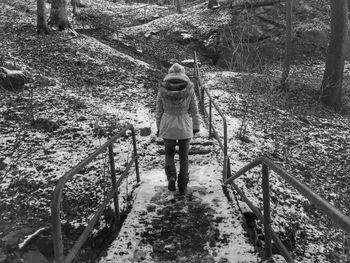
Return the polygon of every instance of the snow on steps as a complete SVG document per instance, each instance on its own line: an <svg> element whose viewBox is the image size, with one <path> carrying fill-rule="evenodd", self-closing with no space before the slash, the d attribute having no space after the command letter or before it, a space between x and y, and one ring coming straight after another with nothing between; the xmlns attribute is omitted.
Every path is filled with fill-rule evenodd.
<svg viewBox="0 0 350 263"><path fill-rule="evenodd" d="M220 179L221 175L221 167L211 164L206 166L190 168L190 182L188 186L188 192L185 196L181 196L176 192L169 192L164 172L160 170L152 170L142 176L142 182L137 191L134 206L123 225L119 235L107 250L99 263L114 262L237 262L258 262L259 258L253 247L249 242L242 227L241 218L238 208L234 202L228 202L222 190Z"/></svg>
<svg viewBox="0 0 350 263"><path fill-rule="evenodd" d="M214 143L213 141L209 141L203 138L195 137L191 140L189 155L203 155L211 153ZM163 139L159 138L158 137L155 141L156 144L159 145L164 145L164 143ZM163 155L165 154L165 151L164 146L157 151L158 154ZM176 153L178 153L178 149L176 147Z"/></svg>

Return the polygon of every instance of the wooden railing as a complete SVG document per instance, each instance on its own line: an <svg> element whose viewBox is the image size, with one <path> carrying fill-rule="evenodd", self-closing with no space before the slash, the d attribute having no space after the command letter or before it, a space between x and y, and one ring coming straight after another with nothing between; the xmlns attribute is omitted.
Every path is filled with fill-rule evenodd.
<svg viewBox="0 0 350 263"><path fill-rule="evenodd" d="M271 240L272 238L282 255L283 255L287 262L294 262L292 255L288 251L272 228L271 225L270 208L269 173L269 169L273 170L276 174L282 178L324 213L340 228L349 234L350 234L350 217L345 215L317 194L304 184L299 181L294 177L290 175L283 169L267 158L261 157L256 159L238 171L224 182L224 185L231 184L254 213L263 223L264 227L265 243L265 259L271 258L272 254L272 247ZM263 216L257 207L249 200L238 186L233 181L258 165L262 165L262 179L263 201Z"/></svg>
<svg viewBox="0 0 350 263"><path fill-rule="evenodd" d="M230 167L230 161L228 155L228 148L227 143L228 145L227 123L226 118L220 109L211 96L210 93L201 83L200 73L199 68L199 64L196 52L194 52L194 70L195 86L198 92L199 101L200 107L204 115L208 118L209 134L209 138L215 137L218 142L221 149L223 153L224 158L223 171L223 180L225 180L229 177L231 172ZM223 125L223 141L220 137L212 121L212 115L213 107L221 118ZM205 95L208 99L209 103L209 112L205 107Z"/></svg>
<svg viewBox="0 0 350 263"><path fill-rule="evenodd" d="M61 177L58 182L55 188L51 205L51 210L53 238L55 262L58 263L71 263L77 255L87 239L101 215L112 198L114 200L114 204L117 228L119 228L121 223L120 217L118 197L118 188L124 179L128 176L128 172L132 165L135 164L136 178L137 182L140 181L137 150L134 127L130 124L125 127L116 135L110 139L98 149ZM97 156L103 153L108 147L110 168L112 184L112 190L108 193L103 202L94 215L66 257L64 255L60 216L61 208L62 193L66 183L73 178L73 176L94 160ZM117 180L116 175L114 159L113 144L129 130L131 130L133 143L133 156L127 165L124 171Z"/></svg>

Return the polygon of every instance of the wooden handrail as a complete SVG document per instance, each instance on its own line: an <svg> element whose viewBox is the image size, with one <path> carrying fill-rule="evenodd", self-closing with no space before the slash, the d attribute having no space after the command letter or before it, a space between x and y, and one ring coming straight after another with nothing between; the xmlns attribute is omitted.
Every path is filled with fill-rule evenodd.
<svg viewBox="0 0 350 263"><path fill-rule="evenodd" d="M225 184L227 184L231 182L239 177L248 171L262 164L262 159L261 157L254 160L242 168L233 175L227 179L224 183Z"/></svg>
<svg viewBox="0 0 350 263"><path fill-rule="evenodd" d="M137 182L140 181L138 165L138 158L136 144L135 131L133 125L128 124L117 134L73 168L60 178L54 190L53 198L51 204L52 231L53 239L55 262L58 263L67 263L72 262L87 239L97 221L108 204L110 200L114 197L116 202L118 193L118 188L127 174L133 163L135 164L136 176ZM78 239L66 258L64 258L60 213L61 208L62 192L67 181L71 180L73 176L91 162L108 148L110 152L110 159L111 167L113 168L114 163L112 147L116 140L123 136L128 130L132 130L132 137L134 149L133 153L133 157L118 180L117 182L115 179L115 172L112 168L111 174L113 187L103 202ZM116 203L115 208L119 206ZM119 213L119 210L114 212Z"/></svg>
<svg viewBox="0 0 350 263"><path fill-rule="evenodd" d="M321 210L331 218L339 228L350 234L350 217L345 215L329 203L319 195L313 192L309 187L302 183L294 177L290 175L283 169L267 158L263 157L261 161L267 165L276 173L286 181L305 197L313 204Z"/></svg>
<svg viewBox="0 0 350 263"><path fill-rule="evenodd" d="M227 126L227 122L226 118L218 106L215 102L210 94L209 90L202 86L199 72L199 68L197 54L198 53L194 52L194 72L196 87L198 91L200 103L202 109L204 113L208 118L209 132L209 138L211 138L213 133L215 138L218 142L224 156L223 173L223 180L230 176L230 163L228 155L228 149L227 145L228 143ZM213 106L221 118L223 123L223 141L221 141L220 137L214 126L212 122L212 108ZM204 96L207 95L209 102L209 112L205 109L204 104Z"/></svg>
<svg viewBox="0 0 350 263"><path fill-rule="evenodd" d="M265 236L268 235L268 240L264 241L271 243L270 237L272 238L287 262L294 262L292 257L277 235L273 230L270 223L270 207L268 173L268 168L269 168L286 181L302 195L329 217L339 228L350 234L350 217L344 214L337 209L320 196L312 191L309 187L302 183L282 168L266 157L260 157L247 164L233 175L224 181L224 185L231 184L237 192L247 204L253 212L264 224ZM262 172L263 178L263 182L262 186L264 194L263 203L264 201L264 214L262 215L258 208L248 199L244 193L233 181L250 170L260 165L263 166ZM267 251L266 250L271 250L271 244L266 244L265 248L265 254L267 258L271 256L271 252Z"/></svg>

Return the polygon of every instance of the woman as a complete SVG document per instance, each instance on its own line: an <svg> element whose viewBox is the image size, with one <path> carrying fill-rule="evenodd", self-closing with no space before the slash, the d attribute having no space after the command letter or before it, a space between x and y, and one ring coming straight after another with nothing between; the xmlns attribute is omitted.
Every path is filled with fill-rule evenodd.
<svg viewBox="0 0 350 263"><path fill-rule="evenodd" d="M186 192L189 179L188 169L189 165L188 155L190 143L190 139L199 131L199 117L196 97L193 84L185 73L184 67L176 63L171 66L160 87L158 93L156 105L157 135L164 139L165 153L165 171L168 181L168 188L171 192L176 190L175 182L177 181L179 192L181 195ZM174 160L176 142L178 142L179 148L180 172L179 170L178 179Z"/></svg>

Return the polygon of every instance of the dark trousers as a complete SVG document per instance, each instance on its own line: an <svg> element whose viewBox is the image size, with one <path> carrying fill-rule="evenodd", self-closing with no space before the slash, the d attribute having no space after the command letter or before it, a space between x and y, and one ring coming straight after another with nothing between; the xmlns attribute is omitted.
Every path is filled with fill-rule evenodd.
<svg viewBox="0 0 350 263"><path fill-rule="evenodd" d="M175 177L176 179L176 172L175 163L174 159L175 155L176 140L168 139L164 139L165 153L165 171L168 178L169 180L169 177ZM179 153L180 167L179 176L187 176L188 172L189 165L188 152L189 154L190 139L184 139L182 140L178 140L179 148Z"/></svg>

